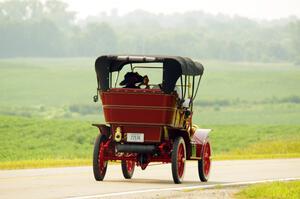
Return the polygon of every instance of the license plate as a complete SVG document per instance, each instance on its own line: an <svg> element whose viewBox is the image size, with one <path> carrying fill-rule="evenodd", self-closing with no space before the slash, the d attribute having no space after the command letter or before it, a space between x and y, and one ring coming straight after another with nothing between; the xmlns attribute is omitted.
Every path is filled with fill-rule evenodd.
<svg viewBox="0 0 300 199"><path fill-rule="evenodd" d="M144 134L140 133L127 133L127 142L144 142Z"/></svg>

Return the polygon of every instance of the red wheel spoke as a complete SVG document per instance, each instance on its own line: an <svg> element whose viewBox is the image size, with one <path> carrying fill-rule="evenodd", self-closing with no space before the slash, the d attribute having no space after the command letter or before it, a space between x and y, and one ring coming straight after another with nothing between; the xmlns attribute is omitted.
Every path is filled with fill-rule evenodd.
<svg viewBox="0 0 300 199"><path fill-rule="evenodd" d="M210 167L211 164L210 157L211 156L210 145L209 143L206 143L204 147L204 155L203 159L204 169L204 173L207 177L209 175Z"/></svg>
<svg viewBox="0 0 300 199"><path fill-rule="evenodd" d="M133 161L126 161L126 165L129 173L132 172L135 162Z"/></svg>
<svg viewBox="0 0 300 199"><path fill-rule="evenodd" d="M137 161L131 160L122 160L121 162L121 166L123 174L123 175L125 178L126 179L131 179L132 175L133 175L136 162ZM133 157L132 154L131 154L127 153L129 154L124 154L124 157Z"/></svg>
<svg viewBox="0 0 300 199"><path fill-rule="evenodd" d="M103 141L100 145L99 150L98 162L99 168L100 173L103 174L105 171L106 161L104 161L104 143Z"/></svg>
<svg viewBox="0 0 300 199"><path fill-rule="evenodd" d="M172 164L172 173L174 182L177 184L181 183L183 179L185 166L186 155L185 142L183 138L181 137L176 137L173 144L173 149L171 158Z"/></svg>
<svg viewBox="0 0 300 199"><path fill-rule="evenodd" d="M102 181L104 178L106 173L107 167L107 161L105 158L107 148L109 144L109 140L108 142L106 136L99 134L96 139L94 148L93 163L93 168L94 176L96 181Z"/></svg>
<svg viewBox="0 0 300 199"><path fill-rule="evenodd" d="M184 153L184 148L183 144L181 144L179 145L178 154L178 161L177 159L178 165L178 174L181 178L182 177L184 170L184 160L185 162Z"/></svg>

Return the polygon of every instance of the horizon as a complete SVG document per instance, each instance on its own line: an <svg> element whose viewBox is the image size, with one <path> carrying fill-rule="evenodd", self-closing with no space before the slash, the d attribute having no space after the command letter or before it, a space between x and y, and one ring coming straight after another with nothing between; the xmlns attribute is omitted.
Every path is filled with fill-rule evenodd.
<svg viewBox="0 0 300 199"><path fill-rule="evenodd" d="M155 14L163 14L168 15L178 13L182 13L196 11L200 11L207 14L218 15L225 15L231 17L238 16L260 21L267 20L275 20L285 18L295 17L300 18L300 1L294 0L279 0L275 2L271 0L249 0L243 1L233 0L229 0L225 2L218 2L218 0L212 0L208 2L203 0L199 0L173 1L168 0L162 1L154 0L150 2L145 0L132 0L124 1L118 0L106 1L88 0L84 1L72 0L62 0L70 6L68 10L77 12L76 18L80 20L85 19L90 16L99 16L104 13L108 15L123 16L137 10L141 10Z"/></svg>

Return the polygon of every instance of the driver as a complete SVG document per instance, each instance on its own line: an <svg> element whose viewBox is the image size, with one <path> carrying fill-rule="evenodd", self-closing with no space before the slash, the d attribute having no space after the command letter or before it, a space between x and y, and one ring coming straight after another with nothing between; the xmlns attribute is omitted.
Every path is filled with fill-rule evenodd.
<svg viewBox="0 0 300 199"><path fill-rule="evenodd" d="M146 89L150 88L148 84L149 83L149 79L147 75L143 76L142 76L137 72L129 72L124 76L124 80L120 82L120 84L118 85L124 86L126 86L122 88L136 88L134 89L140 88L141 85L145 85L147 87L145 87Z"/></svg>

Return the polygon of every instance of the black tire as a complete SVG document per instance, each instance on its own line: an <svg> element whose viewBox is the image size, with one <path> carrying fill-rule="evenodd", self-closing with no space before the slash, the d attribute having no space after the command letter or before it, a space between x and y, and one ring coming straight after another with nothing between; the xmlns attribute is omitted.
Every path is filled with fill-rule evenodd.
<svg viewBox="0 0 300 199"><path fill-rule="evenodd" d="M121 163L122 172L125 179L131 179L133 175L135 167L135 161L130 161L122 160Z"/></svg>
<svg viewBox="0 0 300 199"><path fill-rule="evenodd" d="M101 161L101 159L99 158L103 157L103 153L105 152L102 152L102 157L101 154L99 156L101 146L107 141L107 139L105 135L103 135L99 134L96 139L95 141L93 157L93 169L94 177L96 181L102 181L104 178L106 173L107 167L107 161Z"/></svg>
<svg viewBox="0 0 300 199"><path fill-rule="evenodd" d="M207 182L209 178L210 171L211 165L211 147L209 142L208 141L204 143L202 152L201 156L201 160L198 160L198 171L199 177L202 182Z"/></svg>
<svg viewBox="0 0 300 199"><path fill-rule="evenodd" d="M186 156L186 149L184 140L182 137L178 137L174 139L172 154L171 156L171 160L172 174L174 183L178 184L182 183L184 175L185 164Z"/></svg>

